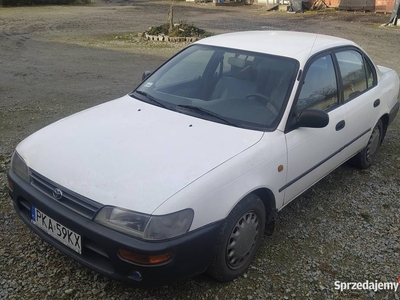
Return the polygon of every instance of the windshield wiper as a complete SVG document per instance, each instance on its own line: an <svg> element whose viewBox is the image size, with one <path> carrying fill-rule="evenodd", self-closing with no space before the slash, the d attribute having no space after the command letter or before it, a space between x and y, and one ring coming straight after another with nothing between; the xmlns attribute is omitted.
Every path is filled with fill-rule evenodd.
<svg viewBox="0 0 400 300"><path fill-rule="evenodd" d="M218 114L214 112L209 110L202 107L190 105L177 105L176 108L181 108L197 112L202 114L205 115L211 116L217 119L221 120L227 124L233 126L239 127L238 124L237 124Z"/></svg>
<svg viewBox="0 0 400 300"><path fill-rule="evenodd" d="M147 100L151 100L149 101L155 103L159 106L164 108L168 108L167 106L149 94L143 91L139 91L137 90L133 92L136 93L137 93L141 95L146 97Z"/></svg>

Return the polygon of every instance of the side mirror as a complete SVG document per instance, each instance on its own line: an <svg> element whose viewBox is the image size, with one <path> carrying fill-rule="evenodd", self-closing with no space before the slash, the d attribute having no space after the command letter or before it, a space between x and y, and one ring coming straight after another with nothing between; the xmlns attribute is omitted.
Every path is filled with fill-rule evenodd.
<svg viewBox="0 0 400 300"><path fill-rule="evenodd" d="M301 127L318 128L322 128L328 125L329 123L329 116L325 111L314 109L307 109L303 111L299 113L299 114L296 118L296 127Z"/></svg>
<svg viewBox="0 0 400 300"><path fill-rule="evenodd" d="M152 72L150 71L144 71L142 75L142 81L143 81L150 76Z"/></svg>

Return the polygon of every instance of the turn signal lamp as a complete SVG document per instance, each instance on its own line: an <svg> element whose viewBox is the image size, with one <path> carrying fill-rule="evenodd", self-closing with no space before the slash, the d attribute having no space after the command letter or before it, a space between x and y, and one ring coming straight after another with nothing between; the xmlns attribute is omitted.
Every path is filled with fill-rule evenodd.
<svg viewBox="0 0 400 300"><path fill-rule="evenodd" d="M13 187L14 189L12 181L8 180L8 186L10 191L13 192Z"/></svg>
<svg viewBox="0 0 400 300"><path fill-rule="evenodd" d="M121 257L126 260L137 264L144 265L155 265L164 263L168 261L172 258L172 253L170 252L164 254L152 255L144 255L133 253L127 250L121 249L119 249L118 252Z"/></svg>

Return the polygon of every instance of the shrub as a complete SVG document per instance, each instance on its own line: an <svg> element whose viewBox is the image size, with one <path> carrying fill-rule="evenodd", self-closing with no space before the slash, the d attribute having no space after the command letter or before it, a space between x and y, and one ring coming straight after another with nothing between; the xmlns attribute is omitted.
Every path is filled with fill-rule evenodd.
<svg viewBox="0 0 400 300"><path fill-rule="evenodd" d="M175 24L171 33L169 33L169 24L164 24L156 27L152 27L147 33L150 35L168 35L172 37L203 37L208 36L211 34L204 30L189 24L188 25L186 21L181 21L177 24Z"/></svg>
<svg viewBox="0 0 400 300"><path fill-rule="evenodd" d="M82 3L87 4L91 2L91 0L41 0L0 0L0 5L9 6L18 6L39 5L64 5L75 4L78 2Z"/></svg>

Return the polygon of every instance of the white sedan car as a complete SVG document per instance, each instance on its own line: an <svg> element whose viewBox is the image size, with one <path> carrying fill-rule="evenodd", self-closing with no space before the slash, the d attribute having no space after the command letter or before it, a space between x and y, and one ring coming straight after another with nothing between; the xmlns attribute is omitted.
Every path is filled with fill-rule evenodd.
<svg viewBox="0 0 400 300"><path fill-rule="evenodd" d="M260 31L225 34L204 39L189 46L170 59L153 73L144 72L143 81L131 94L94 107L61 120L38 131L20 143L13 155L9 177L9 191L18 214L33 231L50 244L82 264L110 277L139 286L163 284L204 272L221 281L232 280L245 272L256 254L265 234L273 234L276 212L347 160L364 169L371 165L388 128L398 112L399 76L388 67L376 66L365 52L351 41L322 35L294 32Z"/></svg>

